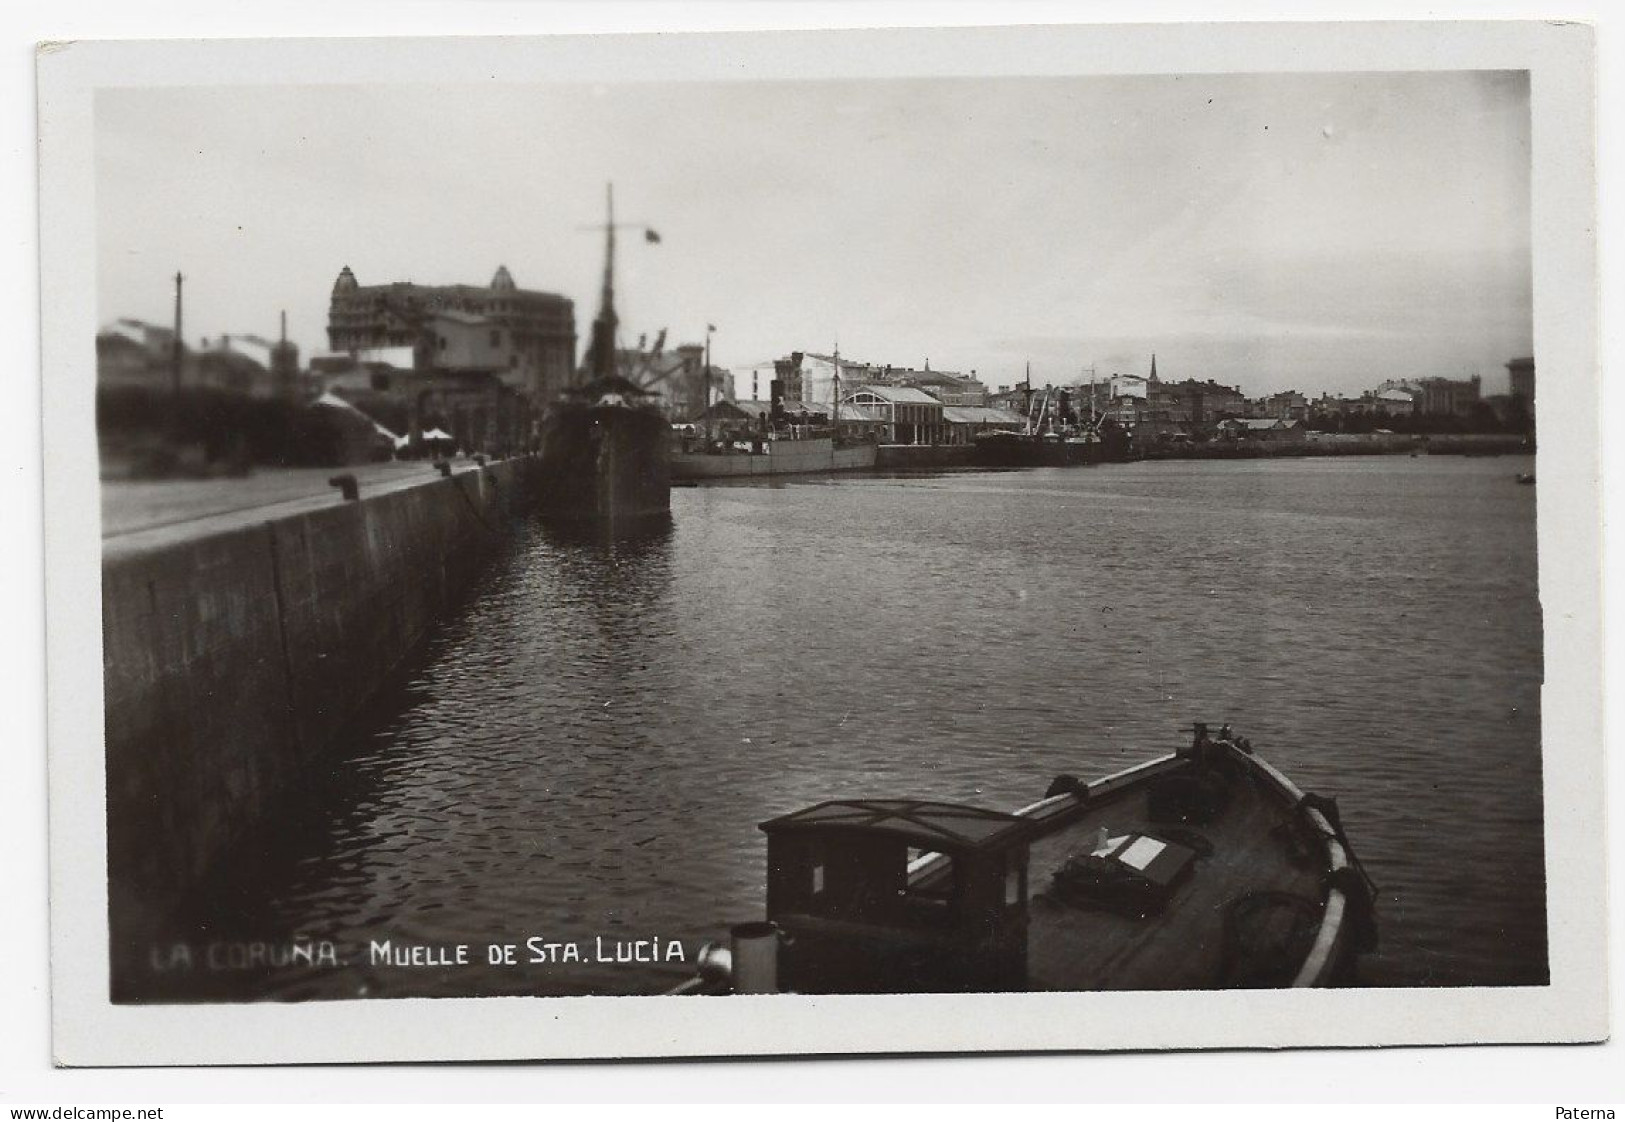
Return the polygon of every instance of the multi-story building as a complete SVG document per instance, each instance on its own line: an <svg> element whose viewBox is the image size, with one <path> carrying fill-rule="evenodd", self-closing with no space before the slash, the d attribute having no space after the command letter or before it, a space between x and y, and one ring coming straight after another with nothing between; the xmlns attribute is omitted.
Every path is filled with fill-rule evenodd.
<svg viewBox="0 0 1625 1122"><path fill-rule="evenodd" d="M952 407L982 408L989 404L988 387L974 376L945 371L932 371L928 362L920 369L862 362L832 355L797 351L774 362L774 379L779 380L784 401L828 406L833 400L837 375L844 393L845 387L858 385L907 387L923 391L944 405ZM760 392L760 388L753 387L753 395Z"/></svg>
<svg viewBox="0 0 1625 1122"><path fill-rule="evenodd" d="M989 398L987 386L973 375L967 376L952 372L932 371L927 363L923 370L885 367L879 379L884 383L909 387L931 394L947 407L977 409L986 408Z"/></svg>
<svg viewBox="0 0 1625 1122"><path fill-rule="evenodd" d="M731 393L729 400L762 401L770 400L771 384L775 377L775 363L765 362L742 368L736 367L731 370Z"/></svg>
<svg viewBox="0 0 1625 1122"><path fill-rule="evenodd" d="M1070 387L1080 409L1086 411L1092 408L1098 413L1127 407L1126 403L1137 402L1148 409L1152 386L1159 385L1154 372L1150 377L1132 374L1113 373L1102 377L1090 377Z"/></svg>
<svg viewBox="0 0 1625 1122"><path fill-rule="evenodd" d="M1310 406L1309 399L1303 394L1295 390L1286 390L1261 398L1256 404L1255 412L1259 417L1292 420L1303 420L1307 418Z"/></svg>
<svg viewBox="0 0 1625 1122"><path fill-rule="evenodd" d="M414 366L418 369L490 373L510 389L526 394L539 408L575 381L575 331L573 301L558 295L519 288L506 267L499 267L488 286L456 285L428 286L405 281L363 287L347 265L341 271L331 293L328 333L330 349L356 356L382 348L409 347L415 352Z"/></svg>
<svg viewBox="0 0 1625 1122"><path fill-rule="evenodd" d="M1514 401L1521 403L1532 416L1535 394L1535 366L1533 357L1511 359L1506 365L1510 379L1510 395Z"/></svg>
<svg viewBox="0 0 1625 1122"><path fill-rule="evenodd" d="M1024 383L1009 387L1002 386L997 390L988 394L988 407L1003 409L1024 416L1029 408L1032 394Z"/></svg>
<svg viewBox="0 0 1625 1122"><path fill-rule="evenodd" d="M1389 416L1411 416L1417 412L1417 394L1411 391L1396 388L1381 391L1371 395L1371 407L1369 411Z"/></svg>
<svg viewBox="0 0 1625 1122"><path fill-rule="evenodd" d="M1481 378L1475 374L1470 379L1456 380L1439 377L1428 377L1413 379L1389 379L1377 387L1378 393L1396 389L1410 391L1415 395L1415 411L1420 414L1470 416L1481 399Z"/></svg>
<svg viewBox="0 0 1625 1122"><path fill-rule="evenodd" d="M1207 380L1186 379L1178 382L1159 382L1148 387L1147 405L1155 418L1161 415L1174 424L1210 429L1224 419L1247 416L1251 409L1250 402L1239 389Z"/></svg>

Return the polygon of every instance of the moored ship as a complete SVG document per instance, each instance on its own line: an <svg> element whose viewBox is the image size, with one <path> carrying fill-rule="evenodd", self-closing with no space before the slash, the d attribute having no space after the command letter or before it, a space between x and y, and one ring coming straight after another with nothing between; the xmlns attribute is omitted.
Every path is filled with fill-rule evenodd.
<svg viewBox="0 0 1625 1122"><path fill-rule="evenodd" d="M730 945L707 947L697 976L672 993L862 993L1233 989L1336 986L1352 981L1357 956L1376 947L1375 889L1354 855L1333 801L1306 794L1226 727L1215 736L1199 723L1189 747L1092 782L1058 776L1043 799L1013 812L908 798L846 799L821 803L760 824L768 839L766 919L733 927Z"/></svg>
<svg viewBox="0 0 1625 1122"><path fill-rule="evenodd" d="M1057 396L1048 386L1034 402L1029 369L1026 381L1026 423L1022 429L984 432L974 437L975 462L982 467L1018 467L1073 466L1099 463L1104 458L1101 438L1096 425L1080 423L1071 406L1070 395L1062 389Z"/></svg>
<svg viewBox="0 0 1625 1122"><path fill-rule="evenodd" d="M709 403L696 424L699 431L684 439L682 448L672 455L673 478L685 482L755 476L842 472L874 469L878 458L878 435L853 437L850 422L871 423L877 420L860 407L841 402L841 362L838 347L834 353L831 403L785 402L781 382L774 380L771 400L726 400Z"/></svg>
<svg viewBox="0 0 1625 1122"><path fill-rule="evenodd" d="M1062 435L1015 431L996 431L977 435L975 439L976 463L984 467L1017 467L1074 466L1100 463L1103 457L1099 440L1092 434Z"/></svg>
<svg viewBox="0 0 1625 1122"><path fill-rule="evenodd" d="M544 517L560 521L612 523L632 523L670 516L670 428L651 395L617 370L616 335L618 324L614 301L615 223L611 188L606 236L606 259L599 313L594 321L586 362L587 380L565 391L550 407L542 429L540 465L544 478L540 507Z"/></svg>
<svg viewBox="0 0 1625 1122"><path fill-rule="evenodd" d="M675 452L671 458L672 477L680 482L768 475L821 473L869 470L876 466L878 447L875 443L837 444L830 435L795 438L776 436L771 439L730 441L726 448Z"/></svg>

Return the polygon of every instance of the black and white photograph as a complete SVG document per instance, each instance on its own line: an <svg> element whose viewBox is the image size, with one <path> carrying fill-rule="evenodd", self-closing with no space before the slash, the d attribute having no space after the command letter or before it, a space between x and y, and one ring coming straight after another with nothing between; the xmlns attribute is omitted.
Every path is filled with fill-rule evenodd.
<svg viewBox="0 0 1625 1122"><path fill-rule="evenodd" d="M41 63L44 152L75 188L41 198L68 211L57 276L84 284L47 317L47 385L74 420L47 426L47 544L75 566L55 591L81 621L49 620L55 668L74 658L86 692L53 692L53 805L94 826L52 857L77 916L71 986L117 1024L213 1025L266 1008L366 1024L446 1013L443 1026L592 1009L595 1038L513 1043L544 1055L956 1049L945 1028L829 1043L852 997L905 997L891 1015L929 1021L962 995L983 1023L964 1046L999 1050L998 1001L1036 1002L1046 1024L1009 1028L1009 1048L1242 1045L1597 1039L1607 1031L1584 978L1600 939L1600 767L1594 428L1595 298L1571 226L1543 235L1541 177L1588 166L1585 151L1541 159L1554 99L1589 94L1585 29L1537 25L1444 26L1309 63L1355 29L1284 29L1219 36L1206 60L1179 30L1033 29L505 43L486 61L472 41L72 45ZM620 1040L620 1025L734 1017L748 1017L751 1041ZM95 799L67 792L68 774L100 776ZM1389 999L1431 1012L1381 1023ZM809 1007L824 1028L788 1028Z"/></svg>

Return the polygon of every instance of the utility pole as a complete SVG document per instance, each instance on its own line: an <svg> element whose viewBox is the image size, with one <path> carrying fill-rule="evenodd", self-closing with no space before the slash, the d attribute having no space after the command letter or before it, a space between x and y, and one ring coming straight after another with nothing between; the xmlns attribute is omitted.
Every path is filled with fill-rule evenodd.
<svg viewBox="0 0 1625 1122"><path fill-rule="evenodd" d="M839 414L841 400L840 391L840 369L839 348L837 342L834 349L833 356L832 405L831 420L835 442L838 443L840 434L839 427L840 423Z"/></svg>
<svg viewBox="0 0 1625 1122"><path fill-rule="evenodd" d="M175 289L174 333L172 353L172 388L177 405L181 394L182 384L182 372L184 348L182 294L183 276L178 270L174 277Z"/></svg>

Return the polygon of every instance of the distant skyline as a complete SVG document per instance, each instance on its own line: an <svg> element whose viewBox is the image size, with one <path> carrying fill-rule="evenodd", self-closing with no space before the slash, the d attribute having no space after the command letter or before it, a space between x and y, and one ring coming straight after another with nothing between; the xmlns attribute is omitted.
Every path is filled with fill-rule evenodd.
<svg viewBox="0 0 1625 1122"><path fill-rule="evenodd" d="M1389 378L1482 375L1487 393L1505 391L1505 361L1533 352L1528 81L1519 71L582 85L209 87L104 91L97 96L98 307L102 323L124 315L169 324L174 271L185 272L187 341L224 333L276 335L280 310L304 355L325 350L328 292L346 264L361 282L486 283L505 264L519 285L572 297L582 338L596 310L602 238L580 228L602 220L604 183L614 181L620 218L650 223L663 242L623 241L617 298L626 342L667 329L669 345L701 340L710 322L717 365L744 369L801 348L876 362L975 372L991 386L1011 384L1031 361L1035 383L1147 371L1153 351L1164 379L1212 378L1256 395L1285 389L1352 394Z"/></svg>

